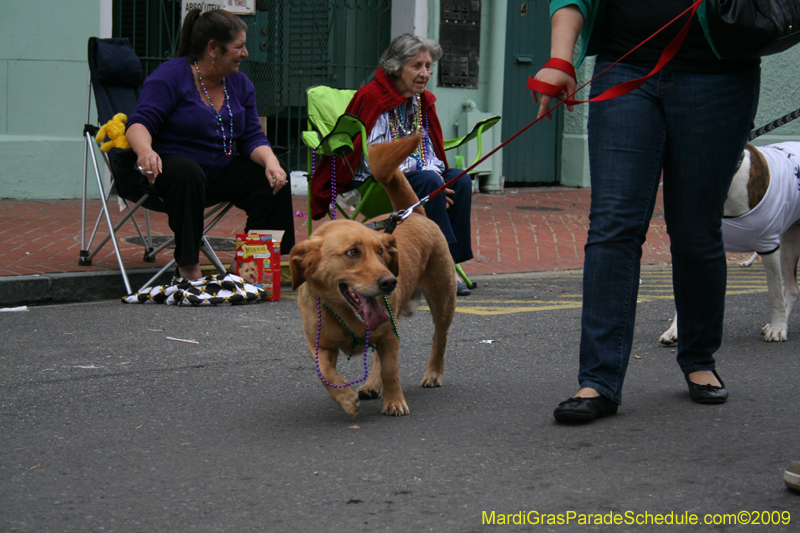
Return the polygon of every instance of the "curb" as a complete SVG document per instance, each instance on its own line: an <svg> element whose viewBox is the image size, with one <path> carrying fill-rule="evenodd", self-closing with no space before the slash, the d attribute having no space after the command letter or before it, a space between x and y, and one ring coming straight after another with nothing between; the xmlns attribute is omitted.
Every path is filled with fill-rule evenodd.
<svg viewBox="0 0 800 533"><path fill-rule="evenodd" d="M98 301L121 298L126 295L125 286L119 271L109 271L105 272L61 273L46 275L16 276L0 277L0 306L42 305ZM127 271L131 286L137 288L149 280L160 269L155 268L131 270ZM167 272L158 280L165 284L171 277L171 272Z"/></svg>
<svg viewBox="0 0 800 533"><path fill-rule="evenodd" d="M40 305L91 302L95 301L120 299L127 294L120 271L95 271L87 272L58 273L46 275L12 276L0 277L0 307L13 307L25 305ZM126 269L130 284L135 291L160 270L158 267L150 269ZM288 261L282 261L281 284L291 286L291 278ZM173 277L173 270L169 270L154 282L160 284L168 284ZM209 265L201 265L202 269L215 273L216 269Z"/></svg>

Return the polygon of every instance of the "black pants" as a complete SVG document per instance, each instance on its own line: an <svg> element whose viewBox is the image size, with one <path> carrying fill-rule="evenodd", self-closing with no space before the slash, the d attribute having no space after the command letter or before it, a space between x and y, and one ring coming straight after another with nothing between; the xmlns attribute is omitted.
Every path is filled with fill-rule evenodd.
<svg viewBox="0 0 800 533"><path fill-rule="evenodd" d="M157 178L152 188L163 203L161 211L167 212L170 227L175 235L176 245L174 257L180 267L199 263L199 253L203 227L203 216L205 208L223 202L231 202L248 215L244 231L269 229L285 231L281 243L281 253L286 256L295 244L295 236L290 183L287 175L287 184L274 196L265 175L265 169L248 158L237 155L217 178L207 183L205 175L200 166L191 159L179 155L161 154L163 172ZM137 198L150 186L135 169L136 155L132 151L118 154L115 174L121 196Z"/></svg>

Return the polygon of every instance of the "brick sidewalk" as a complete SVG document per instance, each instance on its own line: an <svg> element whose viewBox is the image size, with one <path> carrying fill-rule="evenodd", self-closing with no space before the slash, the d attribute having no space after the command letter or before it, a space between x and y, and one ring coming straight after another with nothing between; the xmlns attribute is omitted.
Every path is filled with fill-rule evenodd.
<svg viewBox="0 0 800 533"><path fill-rule="evenodd" d="M466 273L485 274L579 269L583 267L583 251L588 229L588 214L590 202L590 189L545 188L510 190L501 195L475 195L473 203L473 230L476 261L464 264ZM654 217L649 230L642 260L643 264L666 264L670 262L669 241L663 222L663 203L659 193Z"/></svg>
<svg viewBox="0 0 800 533"><path fill-rule="evenodd" d="M473 247L476 258L462 265L468 275L534 272L582 268L583 249L586 239L590 193L589 189L553 188L508 189L502 194L476 194L473 198ZM40 200L26 201L0 200L0 277L26 275L119 270L110 242L95 258L91 267L79 267L81 200ZM663 221L663 206L660 193L643 254L642 264L666 264L670 262L669 243ZM170 257L170 251L162 252L155 264L141 261L142 251L139 246L123 242L119 245L127 268L140 269L162 266ZM231 238L243 229L245 214L234 207L212 233L214 237ZM151 229L154 235L171 235L164 213L151 213ZM308 219L297 216L295 225L298 242L306 237ZM99 210L99 201L91 201L87 210L90 231ZM295 211L306 213L305 196L294 196ZM129 225L120 234L124 237L136 237L136 231ZM221 252L222 263L230 262L233 253ZM98 236L104 236L105 221L102 221ZM314 228L323 222L316 221Z"/></svg>

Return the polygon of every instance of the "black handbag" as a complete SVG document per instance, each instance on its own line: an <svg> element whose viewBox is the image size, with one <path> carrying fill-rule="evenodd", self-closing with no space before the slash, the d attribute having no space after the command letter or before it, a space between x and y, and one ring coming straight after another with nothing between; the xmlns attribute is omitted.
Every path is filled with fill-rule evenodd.
<svg viewBox="0 0 800 533"><path fill-rule="evenodd" d="M709 31L712 43L719 56L725 59L734 58L761 57L781 52L800 42L800 0L704 0Z"/></svg>

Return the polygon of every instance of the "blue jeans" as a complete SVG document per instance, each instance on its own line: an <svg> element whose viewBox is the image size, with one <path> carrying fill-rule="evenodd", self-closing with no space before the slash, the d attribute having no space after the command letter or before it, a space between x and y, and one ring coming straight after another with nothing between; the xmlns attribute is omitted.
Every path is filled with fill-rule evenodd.
<svg viewBox="0 0 800 533"><path fill-rule="evenodd" d="M662 70L638 89L622 97L590 104L588 130L591 185L590 224L585 252L579 386L594 389L619 404L633 339L642 248L652 215L662 170L665 220L671 243L674 294L679 330L677 362L684 373L715 369L714 353L721 344L726 284L726 262L721 233L721 218L729 185L753 122L758 103L760 68L733 73L721 74L690 73ZM651 70L619 63L591 84L591 97L623 81L644 76ZM605 61L596 63L595 74L609 66Z"/></svg>
<svg viewBox="0 0 800 533"><path fill-rule="evenodd" d="M447 209L445 191L432 198L424 207L427 217L435 222L440 228L447 240L451 255L455 263L459 263L472 259L473 255L471 244L471 208L472 182L469 174L465 174L449 187L455 193L450 197L454 203ZM458 176L463 171L454 167L443 172L441 177L435 171L415 171L407 172L406 176L412 188L420 199L428 195L439 188L442 184Z"/></svg>

